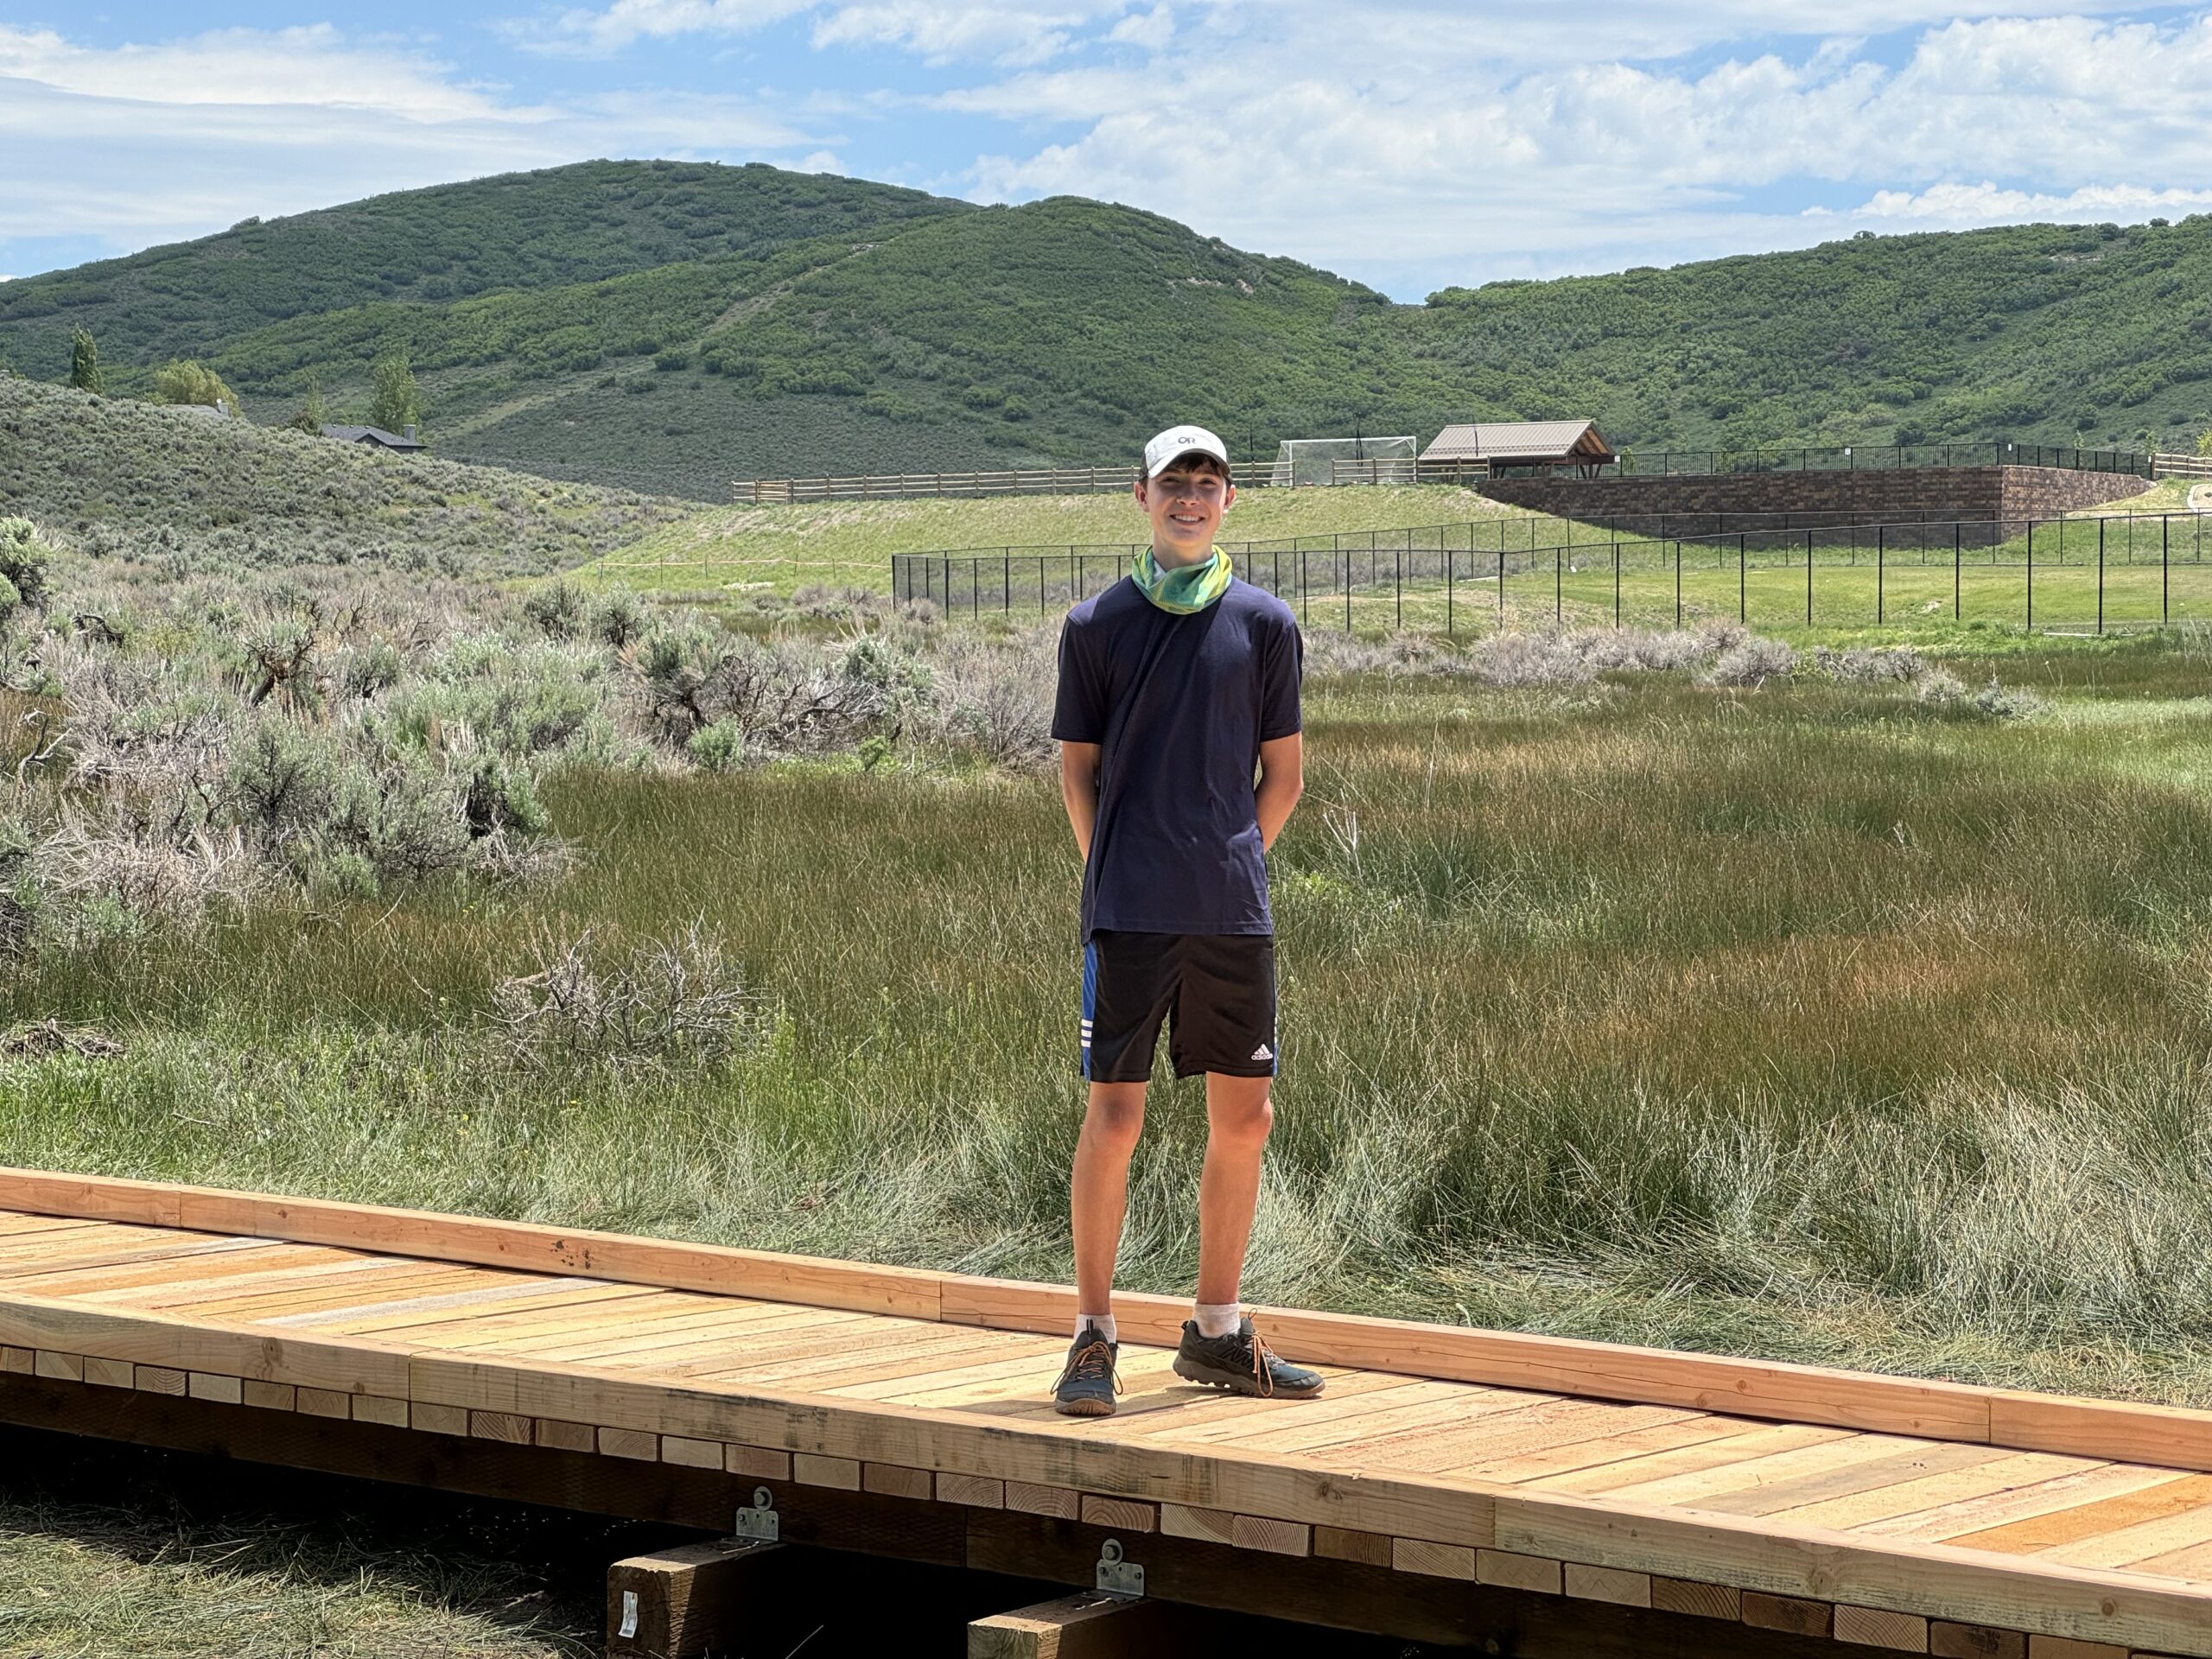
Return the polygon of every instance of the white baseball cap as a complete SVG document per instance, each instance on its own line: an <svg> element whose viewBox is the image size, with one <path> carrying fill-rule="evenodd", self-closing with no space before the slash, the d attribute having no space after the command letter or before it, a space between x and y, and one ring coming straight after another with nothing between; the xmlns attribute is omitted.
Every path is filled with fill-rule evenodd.
<svg viewBox="0 0 2212 1659"><path fill-rule="evenodd" d="M1145 477L1147 480L1156 476L1173 462L1193 452L1209 455L1220 461L1225 470L1229 466L1229 457L1223 440L1209 429L1192 424L1180 424L1164 430L1147 442L1144 451Z"/></svg>

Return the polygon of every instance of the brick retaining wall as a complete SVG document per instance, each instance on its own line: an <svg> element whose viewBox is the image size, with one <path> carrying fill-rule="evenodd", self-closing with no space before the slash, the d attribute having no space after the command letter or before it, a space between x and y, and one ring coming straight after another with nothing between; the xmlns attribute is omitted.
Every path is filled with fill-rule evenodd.
<svg viewBox="0 0 2212 1659"><path fill-rule="evenodd" d="M2054 516L2140 493L2150 482L2134 475L2039 467L1992 466L1768 474L1695 474L1585 480L1510 479L1487 480L1472 486L1491 499L1570 517L1744 513L1789 514L1802 524L1942 518L2003 518ZM1698 534L1699 526L1679 518L1668 519L1668 534Z"/></svg>

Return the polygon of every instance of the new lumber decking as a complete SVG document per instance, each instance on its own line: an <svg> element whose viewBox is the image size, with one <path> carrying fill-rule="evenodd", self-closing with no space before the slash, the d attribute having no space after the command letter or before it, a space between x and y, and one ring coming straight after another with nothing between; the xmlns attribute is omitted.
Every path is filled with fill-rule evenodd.
<svg viewBox="0 0 2212 1659"><path fill-rule="evenodd" d="M162 1395L556 1452L713 1471L738 1484L783 1483L1113 1529L1140 1560L1148 1538L1387 1568L1410 1587L1448 1581L1713 1618L1897 1651L2024 1652L2029 1659L2113 1659L2138 1652L2212 1656L2212 1414L1591 1344L1290 1311L1263 1316L1279 1348L1330 1372L1329 1392L1313 1402L1236 1400L1179 1383L1166 1363L1184 1304L1153 1297L1123 1300L1122 1410L1103 1421L1058 1418L1046 1400L1072 1312L1068 1292L1049 1287L333 1203L22 1171L0 1171L0 1370L48 1385Z"/></svg>

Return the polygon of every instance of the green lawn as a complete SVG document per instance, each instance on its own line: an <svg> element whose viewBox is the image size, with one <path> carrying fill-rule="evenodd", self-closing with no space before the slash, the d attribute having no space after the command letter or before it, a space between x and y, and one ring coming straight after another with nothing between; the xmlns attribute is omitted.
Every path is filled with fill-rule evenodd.
<svg viewBox="0 0 2212 1659"><path fill-rule="evenodd" d="M1146 519L1128 493L918 499L717 508L698 512L585 567L579 574L588 581L618 582L648 592L713 591L785 594L810 584L885 590L893 554L958 549L1120 547L1145 538ZM1224 520L1224 543L1532 517L1457 486L1423 486L1280 491L1258 487L1241 493Z"/></svg>

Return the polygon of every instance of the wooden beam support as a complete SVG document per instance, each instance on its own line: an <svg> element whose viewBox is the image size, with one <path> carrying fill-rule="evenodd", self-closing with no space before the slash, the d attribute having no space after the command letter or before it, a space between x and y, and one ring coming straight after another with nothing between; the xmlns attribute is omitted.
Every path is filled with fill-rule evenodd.
<svg viewBox="0 0 2212 1659"><path fill-rule="evenodd" d="M610 1566L607 1582L607 1656L640 1656L642 1659L702 1659L712 1649L736 1649L753 1604L765 1598L775 1602L785 1599L780 1569L789 1565L791 1552L779 1544L730 1540L687 1545L619 1560Z"/></svg>
<svg viewBox="0 0 2212 1659"><path fill-rule="evenodd" d="M1119 1600L1093 1592L1081 1592L971 1623L967 1630L967 1659L1153 1659L1155 1655L1181 1651L1197 1618L1189 1609L1154 1600Z"/></svg>

